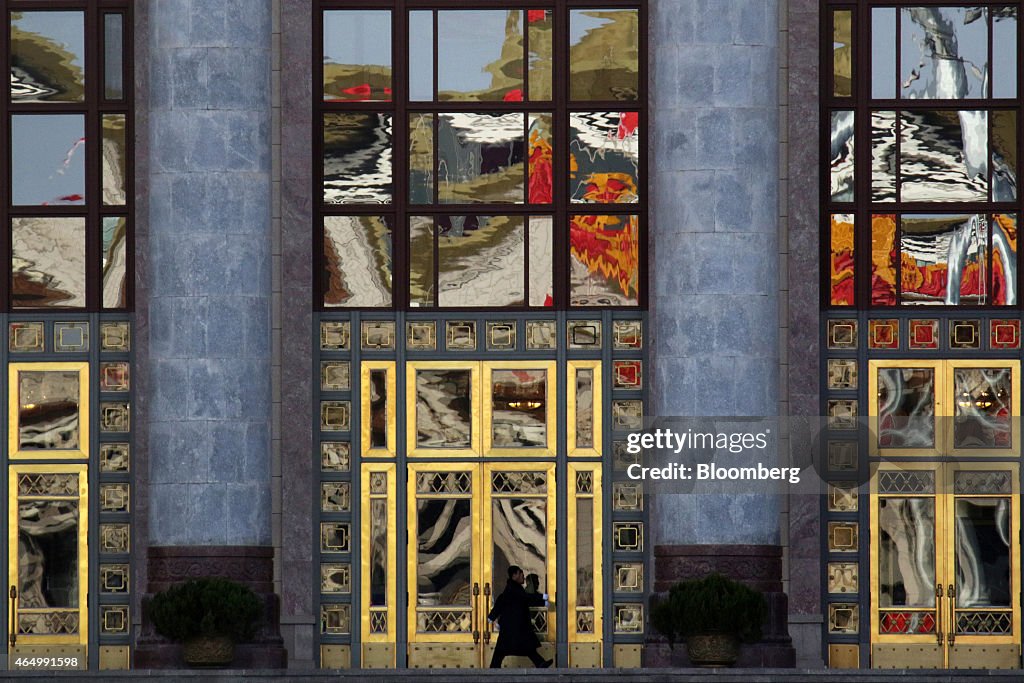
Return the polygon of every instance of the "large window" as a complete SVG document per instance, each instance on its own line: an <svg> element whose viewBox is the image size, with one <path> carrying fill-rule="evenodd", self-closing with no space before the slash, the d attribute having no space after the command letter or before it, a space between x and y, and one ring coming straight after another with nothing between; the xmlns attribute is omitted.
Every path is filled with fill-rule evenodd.
<svg viewBox="0 0 1024 683"><path fill-rule="evenodd" d="M127 2L30 3L13 0L4 4L7 24L0 38L0 58L6 59L10 83L9 96L0 99L0 137L9 151L3 157L0 202L5 227L0 238L0 252L9 265L10 275L0 286L0 295L9 309L18 311L64 309L99 311L131 307L132 260L131 81L128 77Z"/></svg>
<svg viewBox="0 0 1024 683"><path fill-rule="evenodd" d="M646 126L640 7L548 1L469 10L454 2L427 4L386 3L375 9L351 9L351 3L325 6L318 32L317 63L324 65L314 83L323 90L315 120L323 163L315 163L322 232L318 288L322 310L347 308L448 309L530 309L608 306L641 308L645 302L645 157L642 147Z"/></svg>

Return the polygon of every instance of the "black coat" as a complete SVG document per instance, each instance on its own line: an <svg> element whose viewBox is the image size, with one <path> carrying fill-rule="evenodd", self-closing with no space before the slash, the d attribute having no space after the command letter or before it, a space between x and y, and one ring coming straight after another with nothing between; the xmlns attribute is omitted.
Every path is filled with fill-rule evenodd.
<svg viewBox="0 0 1024 683"><path fill-rule="evenodd" d="M523 586L513 581L509 581L505 589L497 598L493 608L488 615L488 619L499 622L500 627L496 647L510 655L526 655L535 651L541 646L534 630L530 609L531 606L543 606L543 596L527 594Z"/></svg>

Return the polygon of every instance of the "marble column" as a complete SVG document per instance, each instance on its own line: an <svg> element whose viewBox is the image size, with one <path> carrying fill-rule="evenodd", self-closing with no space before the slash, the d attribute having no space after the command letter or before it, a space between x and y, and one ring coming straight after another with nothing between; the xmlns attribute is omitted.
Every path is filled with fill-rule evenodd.
<svg viewBox="0 0 1024 683"><path fill-rule="evenodd" d="M648 412L652 416L777 416L779 411L778 214L778 0L651 0L652 117L652 285L651 308L653 381ZM717 570L767 592L772 613L763 644L743 650L741 666L792 666L793 654L786 631L786 598L783 592L778 495L743 493L735 495L658 495L652 499L651 537L654 547L654 591L665 591L673 582ZM680 646L673 652L652 642L646 650L649 664L687 664ZM768 464L777 454L761 459Z"/></svg>
<svg viewBox="0 0 1024 683"><path fill-rule="evenodd" d="M257 638L259 644L239 647L235 665L250 668L283 666L285 655L278 632L271 533L271 0L160 0L149 5L148 41L148 169L148 241L148 403L145 415L148 431L148 591L152 593L191 576L222 576L246 583L266 598L268 623ZM144 622L136 660L136 667L180 666L178 650L155 636Z"/></svg>

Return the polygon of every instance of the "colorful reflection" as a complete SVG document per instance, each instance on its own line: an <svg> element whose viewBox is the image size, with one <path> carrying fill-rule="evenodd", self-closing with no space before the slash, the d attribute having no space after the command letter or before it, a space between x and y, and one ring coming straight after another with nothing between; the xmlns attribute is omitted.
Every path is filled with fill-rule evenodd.
<svg viewBox="0 0 1024 683"><path fill-rule="evenodd" d="M992 304L997 305L1016 305L1017 301L1016 249L1017 237L1017 214L998 214L993 216L992 225Z"/></svg>
<svg viewBox="0 0 1024 683"><path fill-rule="evenodd" d="M571 285L571 304L575 306L620 305L638 305L640 293L639 260L640 229L638 215L576 215L570 217Z"/></svg>
<svg viewBox="0 0 1024 683"><path fill-rule="evenodd" d="M872 227L871 304L877 306L890 306L896 304L896 216L892 214L877 214L872 216Z"/></svg>
<svg viewBox="0 0 1024 683"><path fill-rule="evenodd" d="M901 301L908 304L936 304L957 305L962 303L981 304L986 303L987 287L987 251L988 219L984 214L965 215L925 215L903 216L901 222L900 248L901 252Z"/></svg>
<svg viewBox="0 0 1024 683"><path fill-rule="evenodd" d="M854 305L855 301L854 218L854 214L833 214L831 218L831 305L846 306Z"/></svg>
<svg viewBox="0 0 1024 683"><path fill-rule="evenodd" d="M569 138L570 150L570 196L574 203L637 203L639 199L639 155L640 135L639 114L635 112L591 112L571 114Z"/></svg>

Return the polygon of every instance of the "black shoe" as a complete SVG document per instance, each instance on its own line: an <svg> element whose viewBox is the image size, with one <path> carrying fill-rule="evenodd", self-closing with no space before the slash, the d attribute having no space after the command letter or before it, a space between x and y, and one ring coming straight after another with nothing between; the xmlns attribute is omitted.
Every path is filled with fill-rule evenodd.
<svg viewBox="0 0 1024 683"><path fill-rule="evenodd" d="M538 668L547 668L551 667L554 662L554 660L553 659L549 659L544 661L544 663Z"/></svg>

